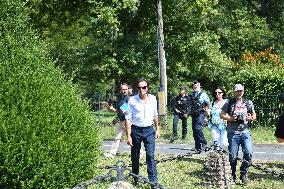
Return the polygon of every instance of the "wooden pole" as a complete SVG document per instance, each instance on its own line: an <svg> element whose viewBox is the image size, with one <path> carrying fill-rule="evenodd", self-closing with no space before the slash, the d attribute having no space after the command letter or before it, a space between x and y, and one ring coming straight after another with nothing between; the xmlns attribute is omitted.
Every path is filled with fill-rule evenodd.
<svg viewBox="0 0 284 189"><path fill-rule="evenodd" d="M158 51L159 71L160 86L159 99L159 115L164 119L160 120L163 121L162 126L166 126L167 124L167 112L166 108L167 102L167 85L166 66L166 62L164 46L164 40L163 27L162 8L162 2L161 0L157 0L158 23L157 31L158 39Z"/></svg>

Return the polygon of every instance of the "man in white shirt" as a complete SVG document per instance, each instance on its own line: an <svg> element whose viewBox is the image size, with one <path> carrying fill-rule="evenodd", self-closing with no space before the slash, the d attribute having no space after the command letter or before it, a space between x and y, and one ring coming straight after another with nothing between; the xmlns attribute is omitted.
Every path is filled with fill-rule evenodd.
<svg viewBox="0 0 284 189"><path fill-rule="evenodd" d="M146 158L148 177L150 182L155 183L157 182L157 174L156 163L154 158L155 148L155 137L157 140L160 136L160 133L158 123L157 102L156 97L148 93L148 89L149 85L147 80L143 78L138 80L138 94L129 98L128 105L128 112L126 116L125 115L126 121L127 143L131 146L131 148L132 173L139 175L139 158L142 141L145 147L146 153Z"/></svg>

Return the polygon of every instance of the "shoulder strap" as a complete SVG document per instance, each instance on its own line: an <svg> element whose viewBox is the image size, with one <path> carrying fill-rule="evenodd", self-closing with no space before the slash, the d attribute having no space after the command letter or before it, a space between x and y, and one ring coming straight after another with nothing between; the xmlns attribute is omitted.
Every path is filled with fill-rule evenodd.
<svg viewBox="0 0 284 189"><path fill-rule="evenodd" d="M232 97L228 99L228 113L230 116L233 112L235 108L232 108L232 106L236 104L236 102L235 98L232 98Z"/></svg>
<svg viewBox="0 0 284 189"><path fill-rule="evenodd" d="M252 109L249 103L249 100L245 98L244 100L245 106L246 104L247 111L248 113L252 113Z"/></svg>

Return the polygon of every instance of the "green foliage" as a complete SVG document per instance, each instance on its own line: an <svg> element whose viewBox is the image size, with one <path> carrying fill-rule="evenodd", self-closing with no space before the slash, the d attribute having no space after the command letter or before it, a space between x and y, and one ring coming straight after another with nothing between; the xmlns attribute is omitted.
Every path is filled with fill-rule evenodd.
<svg viewBox="0 0 284 189"><path fill-rule="evenodd" d="M99 142L97 128L93 126L94 121L91 116L87 105L80 98L77 94L77 89L69 82L65 81L62 73L55 69L54 65L51 60L47 57L48 52L46 47L39 38L35 36L33 32L27 24L28 20L23 4L18 0L3 0L0 4L1 13L0 14L0 77L1 81L0 86L0 172L0 188L60 188L69 187L83 180L91 178L95 173L94 167L97 163Z"/></svg>
<svg viewBox="0 0 284 189"><path fill-rule="evenodd" d="M96 92L111 90L121 82L127 82L133 84L137 78L143 76L149 78L154 89L158 89L157 36L157 26L156 1L124 0L90 0L77 3L73 1L51 1L28 1L26 6L31 12L32 17L31 22L49 42L51 55L56 61L56 65L62 68L67 78L71 78L73 82L78 84L88 98L92 98ZM192 1L180 0L164 0L163 7L165 46L167 63L168 91L174 91L177 85L183 83L189 85L193 79L199 79L205 89L209 90L217 85L231 86L234 70L232 61L239 62L243 53L249 51L253 53L273 45L277 53L282 55L284 47L281 41L283 33L283 4L275 0L266 5L267 1L236 1L230 0L210 1L196 0Z"/></svg>

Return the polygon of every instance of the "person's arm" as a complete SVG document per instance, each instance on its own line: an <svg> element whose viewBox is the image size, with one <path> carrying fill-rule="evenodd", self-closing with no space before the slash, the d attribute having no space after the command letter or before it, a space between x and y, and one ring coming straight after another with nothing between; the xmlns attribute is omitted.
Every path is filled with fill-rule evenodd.
<svg viewBox="0 0 284 189"><path fill-rule="evenodd" d="M236 121L234 120L238 117L235 115L231 116L227 114L223 111L222 111L220 115L221 118L226 121L231 121L229 122Z"/></svg>
<svg viewBox="0 0 284 189"><path fill-rule="evenodd" d="M284 142L284 138L276 138L277 142L279 143L283 143Z"/></svg>
<svg viewBox="0 0 284 189"><path fill-rule="evenodd" d="M283 143L284 141L284 111L280 116L278 122L276 126L276 129L274 135L275 136L278 143Z"/></svg>
<svg viewBox="0 0 284 189"><path fill-rule="evenodd" d="M153 122L154 120L155 132L155 137L156 139L160 138L160 132L158 118L157 102L157 101L155 98L154 114L154 118Z"/></svg>
<svg viewBox="0 0 284 189"><path fill-rule="evenodd" d="M132 118L132 110L133 112L132 108L130 100L131 101L129 98L128 105L127 114L125 116L125 124L126 132L127 140L127 144L131 146L133 145L132 143L131 130L132 120L131 122Z"/></svg>
<svg viewBox="0 0 284 189"><path fill-rule="evenodd" d="M131 121L129 120L125 120L126 133L127 137L127 144L131 146L133 146L132 142L131 131Z"/></svg>
<svg viewBox="0 0 284 189"><path fill-rule="evenodd" d="M253 103L251 102L253 101L249 101L249 106L251 107L246 107L250 109L250 110L247 115L247 121L252 121L256 120L256 114Z"/></svg>
<svg viewBox="0 0 284 189"><path fill-rule="evenodd" d="M158 116L156 116L158 115L154 116L154 120L155 132L155 138L158 139L160 138L160 132L158 120Z"/></svg>
<svg viewBox="0 0 284 189"><path fill-rule="evenodd" d="M175 97L174 101L173 108L176 113L182 113L178 110L177 105L178 97L179 96Z"/></svg>
<svg viewBox="0 0 284 189"><path fill-rule="evenodd" d="M223 120L231 122L236 120L237 116L235 115L230 116L227 112L228 112L229 108L229 103L228 101L223 105L222 110L220 114L221 119L223 119Z"/></svg>

